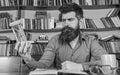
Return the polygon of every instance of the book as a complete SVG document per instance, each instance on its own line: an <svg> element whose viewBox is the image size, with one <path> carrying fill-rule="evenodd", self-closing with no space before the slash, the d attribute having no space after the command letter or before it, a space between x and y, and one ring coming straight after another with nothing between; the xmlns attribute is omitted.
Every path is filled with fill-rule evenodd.
<svg viewBox="0 0 120 75"><path fill-rule="evenodd" d="M103 18L99 19L101 20L105 27L106 28L110 28L111 27L106 19L107 18Z"/></svg>
<svg viewBox="0 0 120 75"><path fill-rule="evenodd" d="M80 72L73 70L63 70L51 69L41 69L37 68L36 70L30 72L29 75L34 75L43 74L41 75L45 74L56 75L58 74L59 75L59 73L64 73L62 74L66 73L77 74L82 75L80 74L85 75L87 75L87 73L82 71L78 71Z"/></svg>
<svg viewBox="0 0 120 75"><path fill-rule="evenodd" d="M25 25L25 24L23 20L24 19L19 19L21 20L17 20L15 21L10 23L11 28L14 34L17 41L17 42L26 41L27 41L27 38L23 29Z"/></svg>
<svg viewBox="0 0 120 75"><path fill-rule="evenodd" d="M89 5L93 5L92 2L92 0L86 0L86 4Z"/></svg>
<svg viewBox="0 0 120 75"><path fill-rule="evenodd" d="M86 28L97 28L94 22L93 23L93 19L90 19L86 18Z"/></svg>
<svg viewBox="0 0 120 75"><path fill-rule="evenodd" d="M93 21L97 28L105 28L105 27L102 21L101 20L96 18L97 19L93 19Z"/></svg>
<svg viewBox="0 0 120 75"><path fill-rule="evenodd" d="M114 34L101 38L101 40L108 41L115 39L120 39L120 35L115 34L117 35Z"/></svg>
<svg viewBox="0 0 120 75"><path fill-rule="evenodd" d="M30 72L29 75L33 75L44 74L57 74L58 70L54 69L37 69L39 68L35 69L35 70Z"/></svg>
<svg viewBox="0 0 120 75"><path fill-rule="evenodd" d="M58 70L58 74L59 75L59 73L63 73L63 75L66 74L66 75L68 74L75 75L73 74L77 75L75 74L82 75L87 75L87 73L79 70L80 71L76 70Z"/></svg>

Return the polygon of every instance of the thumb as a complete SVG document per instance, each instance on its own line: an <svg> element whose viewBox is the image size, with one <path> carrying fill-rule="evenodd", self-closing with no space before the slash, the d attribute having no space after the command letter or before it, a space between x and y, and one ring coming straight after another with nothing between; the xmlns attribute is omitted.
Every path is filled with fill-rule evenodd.
<svg viewBox="0 0 120 75"><path fill-rule="evenodd" d="M20 46L20 42L18 42L15 44L15 48L14 49L18 51L19 51Z"/></svg>

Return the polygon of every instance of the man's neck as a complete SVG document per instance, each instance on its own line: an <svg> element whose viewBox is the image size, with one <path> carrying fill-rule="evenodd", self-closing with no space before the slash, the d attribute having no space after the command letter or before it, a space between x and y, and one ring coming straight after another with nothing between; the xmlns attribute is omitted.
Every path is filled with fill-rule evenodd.
<svg viewBox="0 0 120 75"><path fill-rule="evenodd" d="M79 36L77 36L74 40L70 42L71 47L74 48L76 45L79 39Z"/></svg>

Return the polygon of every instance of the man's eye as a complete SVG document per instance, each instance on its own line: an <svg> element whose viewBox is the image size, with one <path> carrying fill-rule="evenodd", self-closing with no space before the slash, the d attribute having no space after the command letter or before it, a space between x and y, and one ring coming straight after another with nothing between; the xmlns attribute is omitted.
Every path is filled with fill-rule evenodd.
<svg viewBox="0 0 120 75"><path fill-rule="evenodd" d="M66 20L67 19L62 19L62 22L65 22Z"/></svg>
<svg viewBox="0 0 120 75"><path fill-rule="evenodd" d="M62 19L62 23L63 22L67 21L65 20L72 21L74 20L74 18L69 18L67 19Z"/></svg>
<svg viewBox="0 0 120 75"><path fill-rule="evenodd" d="M73 18L70 18L66 20L70 21L73 21L75 19Z"/></svg>

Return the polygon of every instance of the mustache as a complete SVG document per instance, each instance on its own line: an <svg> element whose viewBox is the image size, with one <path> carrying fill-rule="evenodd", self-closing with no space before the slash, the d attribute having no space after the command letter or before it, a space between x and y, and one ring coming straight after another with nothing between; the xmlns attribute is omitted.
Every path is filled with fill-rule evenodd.
<svg viewBox="0 0 120 75"><path fill-rule="evenodd" d="M70 27L67 26L65 27L61 30L61 33L59 37L59 41L61 44L68 43L74 39L76 36L77 38L78 33L77 29L74 29Z"/></svg>
<svg viewBox="0 0 120 75"><path fill-rule="evenodd" d="M62 35L66 36L67 34L69 36L71 31L72 35L74 31L74 29L72 28L67 26L63 28L61 34Z"/></svg>

